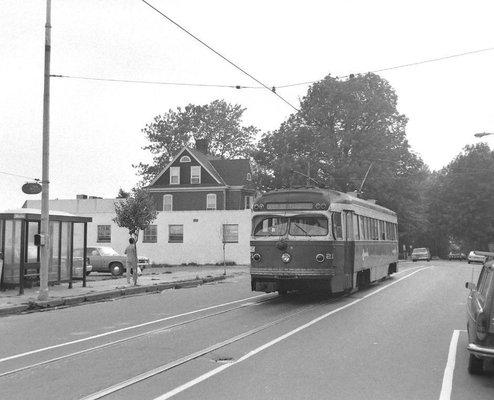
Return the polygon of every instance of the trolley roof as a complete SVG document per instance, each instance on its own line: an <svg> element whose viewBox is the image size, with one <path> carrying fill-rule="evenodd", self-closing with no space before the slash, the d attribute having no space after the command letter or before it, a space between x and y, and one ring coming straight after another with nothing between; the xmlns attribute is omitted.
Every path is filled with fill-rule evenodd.
<svg viewBox="0 0 494 400"><path fill-rule="evenodd" d="M372 201L359 198L353 193L349 194L326 188L308 187L299 187L301 188L279 189L267 192L256 199L255 203L259 204L274 203L300 203L311 202L315 203L324 201L330 204L345 204L357 206L369 209L389 215L396 216L395 212L382 206L376 204Z"/></svg>

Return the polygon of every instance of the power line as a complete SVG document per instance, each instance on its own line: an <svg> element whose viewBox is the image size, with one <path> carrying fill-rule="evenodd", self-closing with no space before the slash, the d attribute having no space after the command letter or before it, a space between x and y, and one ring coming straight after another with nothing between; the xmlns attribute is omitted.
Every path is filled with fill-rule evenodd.
<svg viewBox="0 0 494 400"><path fill-rule="evenodd" d="M382 68L370 71L367 73L377 73L387 71L415 66L423 64L436 62L465 56L480 53L494 50L494 47L487 48L481 49L440 57L432 58L410 63L387 67ZM278 89L311 84L319 82L315 80L313 81L309 81L297 83L282 85L275 87ZM335 78L349 78L352 74L342 76L338 76Z"/></svg>
<svg viewBox="0 0 494 400"><path fill-rule="evenodd" d="M233 89L261 89L264 87L254 86L235 85L215 84L189 83L183 82L174 82L158 81L136 80L123 79L107 78L103 78L83 76L76 76L57 74L53 74L49 77L58 78L78 79L83 80L102 81L113 82L132 83L145 84L149 84L172 85L177 86L200 87L230 88Z"/></svg>
<svg viewBox="0 0 494 400"><path fill-rule="evenodd" d="M230 64L252 79L263 87L269 91L274 94L284 102L296 111L300 111L289 102L283 97L277 93L274 87L271 88L264 84L242 68L224 56L193 34L176 22L145 0L140 0L144 3L176 26L187 34Z"/></svg>
<svg viewBox="0 0 494 400"><path fill-rule="evenodd" d="M0 171L0 174L13 176L18 177L24 178L36 181L40 181L40 179L39 178L35 178L27 176L16 174L3 171Z"/></svg>

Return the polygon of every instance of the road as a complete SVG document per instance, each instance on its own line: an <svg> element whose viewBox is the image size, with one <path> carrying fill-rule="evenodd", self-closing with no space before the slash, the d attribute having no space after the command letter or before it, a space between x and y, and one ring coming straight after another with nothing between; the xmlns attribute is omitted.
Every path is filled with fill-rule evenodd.
<svg viewBox="0 0 494 400"><path fill-rule="evenodd" d="M476 278L481 267L458 261L433 261L422 263L401 263L398 272L392 278L350 295L338 297L299 295L281 296L251 292L249 275L241 275L223 282L188 289L166 290L159 294L139 296L51 311L0 318L0 398L11 399L209 399L437 399L441 400L490 399L494 398L494 374L492 369L485 376L473 377L467 373L465 318L466 282Z"/></svg>

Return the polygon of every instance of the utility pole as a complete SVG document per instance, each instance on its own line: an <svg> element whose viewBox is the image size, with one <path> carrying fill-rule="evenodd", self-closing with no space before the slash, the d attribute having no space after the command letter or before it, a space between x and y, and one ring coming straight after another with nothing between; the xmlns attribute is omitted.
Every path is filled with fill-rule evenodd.
<svg viewBox="0 0 494 400"><path fill-rule="evenodd" d="M48 299L48 276L50 239L49 236L49 117L50 95L50 67L51 45L51 0L47 0L46 7L45 40L44 79L43 112L43 130L42 153L42 188L41 211L41 229L40 258L40 287L38 299L42 301Z"/></svg>

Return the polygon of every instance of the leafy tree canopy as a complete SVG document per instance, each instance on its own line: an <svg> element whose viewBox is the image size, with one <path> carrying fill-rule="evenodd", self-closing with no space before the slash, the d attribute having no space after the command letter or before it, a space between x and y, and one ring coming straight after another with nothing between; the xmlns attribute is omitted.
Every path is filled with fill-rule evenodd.
<svg viewBox="0 0 494 400"><path fill-rule="evenodd" d="M307 183L307 179L291 171L298 171L310 176L325 186L346 192L359 189L367 172L371 167L363 189L364 197L377 199L379 203L396 211L399 215L401 235L409 242L422 231L425 224L425 211L421 200L423 184L429 173L421 159L410 150L405 131L407 118L397 111L397 95L387 81L374 74L369 73L340 80L329 76L311 86L301 103L300 111L294 114L275 131L264 134L254 155L257 164L258 184L265 189L269 189Z"/></svg>
<svg viewBox="0 0 494 400"><path fill-rule="evenodd" d="M494 154L484 142L476 145L466 146L463 151L445 168L435 175L434 184L430 191L429 214L430 221L435 230L436 236L449 238L450 242L459 244L464 251L473 250L482 250L487 251L489 243L494 243L494 201Z"/></svg>
<svg viewBox="0 0 494 400"><path fill-rule="evenodd" d="M155 220L157 213L154 203L146 190L141 188L137 188L132 190L131 194L123 201L115 203L115 208L116 216L113 220L119 227L123 227L129 229L129 235L133 236L137 239L140 231L148 227L151 222Z"/></svg>
<svg viewBox="0 0 494 400"><path fill-rule="evenodd" d="M175 110L170 109L167 113L155 117L153 122L149 123L142 131L150 143L143 148L150 151L153 155L152 163L148 164L142 163L136 166L145 181L149 181L164 168L173 156L184 146L192 146L197 139L208 139L210 153L218 157L230 159L247 156L252 149L254 137L258 133L258 129L253 126L242 126L242 117L245 109L238 105L233 105L221 100L216 100L206 105L197 105L189 104L183 109L179 107Z"/></svg>

